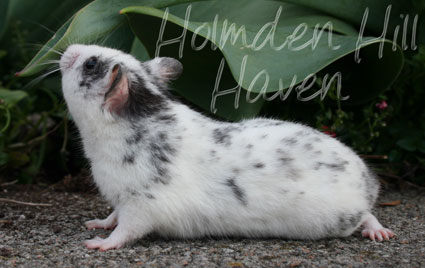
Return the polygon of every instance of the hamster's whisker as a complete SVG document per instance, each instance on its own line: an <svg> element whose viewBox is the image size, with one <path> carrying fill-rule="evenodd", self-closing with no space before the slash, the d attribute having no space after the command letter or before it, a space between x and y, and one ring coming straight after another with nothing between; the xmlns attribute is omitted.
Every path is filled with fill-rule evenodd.
<svg viewBox="0 0 425 268"><path fill-rule="evenodd" d="M34 66L48 65L53 64L58 64L61 62L58 60L47 60L49 61L45 61L40 63L35 64Z"/></svg>
<svg viewBox="0 0 425 268"><path fill-rule="evenodd" d="M29 22L42 28L51 34L52 34L52 37L57 33L46 26L43 25L39 23L33 21L29 21Z"/></svg>
<svg viewBox="0 0 425 268"><path fill-rule="evenodd" d="M36 78L30 81L24 88L30 88L38 83L48 76L62 69L60 68L56 68L52 70L51 70L44 74L43 74Z"/></svg>
<svg viewBox="0 0 425 268"><path fill-rule="evenodd" d="M49 50L46 51L50 51L55 53L61 56L63 55L63 52L55 49L46 45L31 43L30 43L27 45L35 47L38 50L45 48Z"/></svg>
<svg viewBox="0 0 425 268"><path fill-rule="evenodd" d="M61 56L63 55L63 53L52 48L50 48L49 51L53 52Z"/></svg>

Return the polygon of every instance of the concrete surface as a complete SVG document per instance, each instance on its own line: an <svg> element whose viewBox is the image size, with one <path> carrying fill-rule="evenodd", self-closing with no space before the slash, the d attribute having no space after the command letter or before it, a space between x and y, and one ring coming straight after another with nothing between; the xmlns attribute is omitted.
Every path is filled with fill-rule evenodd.
<svg viewBox="0 0 425 268"><path fill-rule="evenodd" d="M377 206L375 213L383 225L395 231L398 236L390 241L379 243L362 238L359 232L345 239L330 239L315 241L298 241L279 239L207 238L199 240L166 240L154 235L149 236L128 247L118 250L103 252L88 250L83 246L82 241L97 236L106 237L111 232L102 230L91 231L84 229L83 222L90 219L107 216L110 210L97 194L83 193L58 192L42 189L21 189L24 187L4 187L0 193L0 198L53 204L49 207L21 205L0 200L0 267L419 267L425 267L425 196L424 191L414 190L403 191L387 190L382 193L378 203L393 202L392 206Z"/></svg>

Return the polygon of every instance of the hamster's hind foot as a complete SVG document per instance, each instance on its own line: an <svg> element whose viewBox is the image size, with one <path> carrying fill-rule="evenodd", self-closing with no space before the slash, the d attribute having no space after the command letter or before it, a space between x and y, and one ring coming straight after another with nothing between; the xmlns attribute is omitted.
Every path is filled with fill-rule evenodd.
<svg viewBox="0 0 425 268"><path fill-rule="evenodd" d="M124 243L117 241L113 241L113 239L109 238L103 239L99 237L95 237L94 239L88 240L85 241L85 244L88 249L99 249L100 251L104 251L112 249L117 249L121 248L124 244Z"/></svg>
<svg viewBox="0 0 425 268"><path fill-rule="evenodd" d="M362 232L362 236L364 237L368 237L373 241L377 240L379 241L388 240L396 235L389 229L383 227L376 218L376 217L369 213L365 220L362 224L363 229Z"/></svg>

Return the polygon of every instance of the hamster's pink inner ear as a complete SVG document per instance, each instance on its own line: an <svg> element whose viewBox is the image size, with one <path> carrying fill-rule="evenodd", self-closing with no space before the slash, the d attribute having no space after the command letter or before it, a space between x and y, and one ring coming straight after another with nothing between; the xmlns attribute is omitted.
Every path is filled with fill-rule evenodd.
<svg viewBox="0 0 425 268"><path fill-rule="evenodd" d="M122 72L121 66L117 64L113 68L111 73L109 82L108 84L109 88L105 95L105 101L104 106L112 113L120 115L128 99L129 93L128 77Z"/></svg>

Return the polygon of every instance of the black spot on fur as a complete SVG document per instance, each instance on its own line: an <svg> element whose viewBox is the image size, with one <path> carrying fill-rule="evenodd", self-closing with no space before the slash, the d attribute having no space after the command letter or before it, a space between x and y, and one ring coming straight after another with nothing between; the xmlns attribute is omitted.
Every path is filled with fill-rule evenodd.
<svg viewBox="0 0 425 268"><path fill-rule="evenodd" d="M279 160L282 164L287 165L291 163L293 160L294 162L294 159L289 157L280 157Z"/></svg>
<svg viewBox="0 0 425 268"><path fill-rule="evenodd" d="M148 131L147 130L142 128L135 125L131 127L134 131L134 132L131 136L126 139L126 143L130 145L136 144L140 142L145 135L146 135Z"/></svg>
<svg viewBox="0 0 425 268"><path fill-rule="evenodd" d="M152 92L152 90L147 87L144 79L137 75L136 74L137 79L134 81L129 81L129 94L127 102L124 109L124 114L130 119L153 116L161 112L166 112L169 108L168 101L170 100L166 94L156 94Z"/></svg>
<svg viewBox="0 0 425 268"><path fill-rule="evenodd" d="M234 168L233 167L232 172L237 175L238 174L240 173L240 169L238 168Z"/></svg>
<svg viewBox="0 0 425 268"><path fill-rule="evenodd" d="M127 188L127 192L128 192L130 196L135 197L140 195L141 194L137 191L133 189L129 188Z"/></svg>
<svg viewBox="0 0 425 268"><path fill-rule="evenodd" d="M165 170L162 170L161 174L162 174L164 175L155 176L152 180L154 183L159 184L168 185L171 179L172 178L168 177L165 173Z"/></svg>
<svg viewBox="0 0 425 268"><path fill-rule="evenodd" d="M245 206L247 205L247 201L246 200L244 191L237 185L234 178L231 178L226 181L226 185L231 188L232 191L236 198Z"/></svg>
<svg viewBox="0 0 425 268"><path fill-rule="evenodd" d="M123 164L134 164L135 160L135 154L133 153L129 154L124 155L123 160Z"/></svg>
<svg viewBox="0 0 425 268"><path fill-rule="evenodd" d="M306 192L302 191L298 193L301 195L304 195L305 193Z"/></svg>
<svg viewBox="0 0 425 268"><path fill-rule="evenodd" d="M142 68L146 71L147 77L151 78L149 80L150 84L151 83L159 89L161 90L165 90L167 85L167 83L166 83L154 73L152 71L151 67L147 64L142 64Z"/></svg>
<svg viewBox="0 0 425 268"><path fill-rule="evenodd" d="M213 138L215 143L227 146L230 146L231 144L231 132L236 131L240 131L239 129L233 126L230 126L222 128L217 128L213 130Z"/></svg>
<svg viewBox="0 0 425 268"><path fill-rule="evenodd" d="M268 137L268 134L264 134L260 136L260 139L264 139Z"/></svg>
<svg viewBox="0 0 425 268"><path fill-rule="evenodd" d="M334 171L342 172L346 170L346 169L345 165L349 163L346 161L341 161L343 162L335 163L331 163L317 162L315 165L314 169L317 170L318 170L323 167L330 169Z"/></svg>
<svg viewBox="0 0 425 268"><path fill-rule="evenodd" d="M155 198L152 194L148 193L146 193L144 194L146 198L151 199L155 199Z"/></svg>
<svg viewBox="0 0 425 268"><path fill-rule="evenodd" d="M170 157L174 156L176 152L175 148L165 141L160 143L152 142L150 143L148 149L151 155L150 161L155 169L156 176L152 179L156 183L161 183L165 185L168 184L171 179L168 173L168 166L170 162Z"/></svg>
<svg viewBox="0 0 425 268"><path fill-rule="evenodd" d="M147 76L150 77L153 75L151 68L148 64L145 64L142 66L146 72Z"/></svg>
<svg viewBox="0 0 425 268"><path fill-rule="evenodd" d="M304 149L307 151L309 151L313 150L313 148L312 144L308 143L304 145Z"/></svg>
<svg viewBox="0 0 425 268"><path fill-rule="evenodd" d="M283 165L287 165L291 163L293 160L294 162L294 158L292 158L288 156L287 155L287 151L286 153L283 149L279 148L275 150L278 155L278 159Z"/></svg>
<svg viewBox="0 0 425 268"><path fill-rule="evenodd" d="M210 153L211 156L214 157L216 156L216 151L215 150L211 150Z"/></svg>
<svg viewBox="0 0 425 268"><path fill-rule="evenodd" d="M160 143L151 142L149 146L149 150L153 159L158 160L165 163L169 163L170 161L169 156L173 156L176 151L170 144L166 142Z"/></svg>
<svg viewBox="0 0 425 268"><path fill-rule="evenodd" d="M156 118L156 120L162 122L160 123L168 124L175 123L177 119L176 120L176 115L174 114L159 114Z"/></svg>
<svg viewBox="0 0 425 268"><path fill-rule="evenodd" d="M252 149L253 147L253 145L251 144L247 144L246 148L248 149Z"/></svg>
<svg viewBox="0 0 425 268"><path fill-rule="evenodd" d="M293 167L288 167L285 171L285 175L290 179L294 181L295 181L299 180L300 176L298 169L297 169Z"/></svg>
<svg viewBox="0 0 425 268"><path fill-rule="evenodd" d="M263 163L258 163L254 164L254 167L257 168L264 168L265 166L265 164Z"/></svg>
<svg viewBox="0 0 425 268"><path fill-rule="evenodd" d="M306 131L300 130L302 131L299 131L295 132L295 135L299 137L299 136L304 137L302 136L307 136L309 133Z"/></svg>
<svg viewBox="0 0 425 268"><path fill-rule="evenodd" d="M91 89L91 83L87 83L87 81L81 81L79 85L81 88L84 87L86 87L88 90Z"/></svg>
<svg viewBox="0 0 425 268"><path fill-rule="evenodd" d="M314 137L313 140L315 142L321 142L322 141L321 138L317 137Z"/></svg>
<svg viewBox="0 0 425 268"><path fill-rule="evenodd" d="M283 143L289 146L295 145L297 144L297 140L294 138L283 138L282 141Z"/></svg>
<svg viewBox="0 0 425 268"><path fill-rule="evenodd" d="M158 137L161 142L165 142L167 139L167 134L163 132L160 132L158 135Z"/></svg>
<svg viewBox="0 0 425 268"><path fill-rule="evenodd" d="M364 213L360 212L358 213L343 213L339 215L338 226L339 231L342 232L343 232L356 227L359 223L363 214Z"/></svg>
<svg viewBox="0 0 425 268"><path fill-rule="evenodd" d="M215 143L220 144L226 144L230 145L230 138L229 134L223 132L223 130L219 129L214 129L213 132L213 136Z"/></svg>

